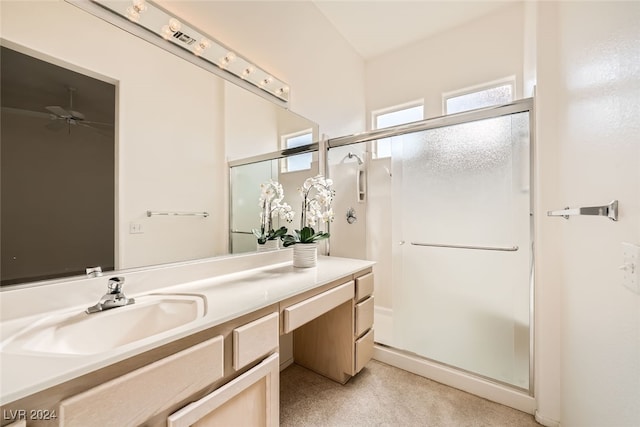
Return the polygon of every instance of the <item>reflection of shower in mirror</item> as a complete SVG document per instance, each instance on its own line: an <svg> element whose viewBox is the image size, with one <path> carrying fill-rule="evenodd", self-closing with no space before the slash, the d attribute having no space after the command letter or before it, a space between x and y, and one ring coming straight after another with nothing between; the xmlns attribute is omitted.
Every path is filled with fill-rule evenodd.
<svg viewBox="0 0 640 427"><path fill-rule="evenodd" d="M363 161L361 157L356 154L349 152L347 155L348 158L350 159L354 158L357 160L358 164L359 165L363 165L364 162Z"/></svg>

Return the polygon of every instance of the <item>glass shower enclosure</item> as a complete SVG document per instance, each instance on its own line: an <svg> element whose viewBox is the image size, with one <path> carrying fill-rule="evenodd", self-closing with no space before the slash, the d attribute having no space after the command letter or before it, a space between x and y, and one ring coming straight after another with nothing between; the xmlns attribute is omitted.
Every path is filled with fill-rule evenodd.
<svg viewBox="0 0 640 427"><path fill-rule="evenodd" d="M367 164L369 200L379 200L377 206L369 205L366 210L377 212L376 218L390 218L390 223L371 223L373 216L367 216L369 230L390 228L389 251L369 249L369 258L378 261L376 273L376 341L380 344L531 393L532 379L532 308L533 266L530 162L531 158L531 99L512 104L432 119L391 129L373 132L367 137L348 137L328 141L330 165L332 147L344 149L344 145L370 143L370 160ZM384 138L393 138L390 159L375 159L375 142ZM390 211L389 217L378 213L386 206Z"/></svg>

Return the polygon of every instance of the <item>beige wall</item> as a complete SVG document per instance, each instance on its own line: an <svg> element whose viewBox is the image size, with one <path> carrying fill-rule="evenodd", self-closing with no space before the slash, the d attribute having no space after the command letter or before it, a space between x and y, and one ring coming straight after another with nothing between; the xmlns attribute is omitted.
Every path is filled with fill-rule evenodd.
<svg viewBox="0 0 640 427"><path fill-rule="evenodd" d="M117 158L118 196L117 205L118 255L116 267L123 268L211 256L227 252L226 218L226 163L223 138L223 89L221 81L210 74L119 29L63 1L24 2L2 1L0 5L2 10L1 37L44 55L108 78L117 84ZM208 211L210 218L161 217L146 218L146 210L191 211ZM129 234L130 222L143 224L144 234Z"/></svg>
<svg viewBox="0 0 640 427"><path fill-rule="evenodd" d="M538 9L538 68L537 101L538 123L538 171L537 328L537 362L539 379L538 412L545 418L562 422L562 426L640 426L640 297L622 285L622 242L640 244L640 145L637 138L640 125L640 2L541 2ZM545 211L570 206L589 206L607 203L618 198L620 205L619 222L597 217L578 217L567 220L543 217Z"/></svg>
<svg viewBox="0 0 640 427"><path fill-rule="evenodd" d="M441 93L457 90L510 76L516 76L516 98L521 97L523 73L523 31L524 19L523 4L516 3L476 20L375 58L366 64L366 96L367 112L424 98L425 106L425 117L434 117L442 115Z"/></svg>
<svg viewBox="0 0 640 427"><path fill-rule="evenodd" d="M290 102L291 110L320 124L320 133L335 137L362 131L365 127L364 104L364 61L334 28L312 2L272 1L231 1L185 2L162 0L160 4L169 10L179 11L179 15L195 26L207 30L211 35L288 83L291 87ZM205 18L199 11L203 8L210 12Z"/></svg>

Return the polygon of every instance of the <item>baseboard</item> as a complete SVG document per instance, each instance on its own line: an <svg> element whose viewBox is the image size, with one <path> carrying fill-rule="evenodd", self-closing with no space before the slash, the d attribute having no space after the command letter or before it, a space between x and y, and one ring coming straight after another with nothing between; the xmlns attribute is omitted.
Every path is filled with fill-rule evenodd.
<svg viewBox="0 0 640 427"><path fill-rule="evenodd" d="M536 403L534 398L523 392L473 376L446 366L441 365L391 348L381 346L376 344L374 348L374 359L379 361L464 391L497 403L534 415L536 408Z"/></svg>
<svg viewBox="0 0 640 427"><path fill-rule="evenodd" d="M282 371L294 363L294 359L292 358L285 360L280 362L280 371Z"/></svg>
<svg viewBox="0 0 640 427"><path fill-rule="evenodd" d="M560 427L560 422L556 420L550 419L543 416L536 410L534 416L535 420L540 424L546 427Z"/></svg>

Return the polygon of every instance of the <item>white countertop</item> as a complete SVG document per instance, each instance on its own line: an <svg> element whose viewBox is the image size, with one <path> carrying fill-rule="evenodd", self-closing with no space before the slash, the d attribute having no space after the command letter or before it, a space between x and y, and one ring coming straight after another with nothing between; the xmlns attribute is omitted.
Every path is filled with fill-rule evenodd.
<svg viewBox="0 0 640 427"><path fill-rule="evenodd" d="M154 269L130 274L124 289L127 296L134 297L147 293L193 293L203 295L208 303L205 316L181 327L102 353L87 355L65 355L29 352L17 353L0 351L0 405L8 403L184 337L220 324L296 295L373 266L374 262L362 260L319 256L317 268L293 268L291 261L281 261L287 259L285 251L276 251L281 253L273 257L277 263L256 268L246 267L252 260L251 256L242 257L245 267L238 263L234 268L238 271L196 279L184 283L174 278L174 284L157 288L150 287L149 281L154 282ZM54 310L36 313L22 312L20 317L7 318L4 314L1 322L0 337L4 340L43 317L63 311L76 310L81 313L88 305L85 301L79 305L72 305ZM20 295L11 291L1 292L2 306L6 311L20 299L32 299L38 296L39 288L30 288ZM108 276L91 279L91 289L102 289L106 284ZM102 294L95 291L89 305L93 305ZM166 268L159 273L164 279L173 272ZM143 281L137 286L128 282ZM253 255L263 260L266 255ZM224 261L216 260L218 268ZM184 274L184 265L179 271ZM31 302L22 300L25 305ZM202 268L201 262L196 268ZM39 308L43 304L34 304Z"/></svg>

